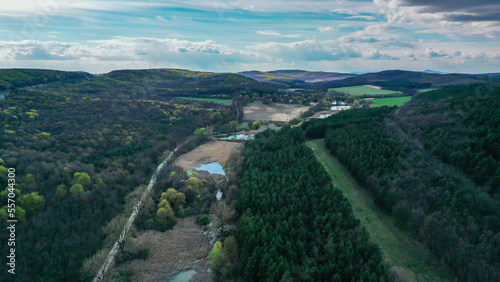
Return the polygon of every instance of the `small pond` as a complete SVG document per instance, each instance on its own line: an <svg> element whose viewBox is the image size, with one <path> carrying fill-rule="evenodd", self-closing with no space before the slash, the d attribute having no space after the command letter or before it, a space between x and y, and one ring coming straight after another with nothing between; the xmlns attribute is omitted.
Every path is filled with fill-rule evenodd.
<svg viewBox="0 0 500 282"><path fill-rule="evenodd" d="M196 272L194 269L189 269L191 270L184 271L177 274L171 279L167 282L188 282L191 278Z"/></svg>
<svg viewBox="0 0 500 282"><path fill-rule="evenodd" d="M217 162L213 162L211 163L205 164L194 168L197 170L199 170L206 171L212 174L216 174L225 175L225 172L222 165L221 165Z"/></svg>

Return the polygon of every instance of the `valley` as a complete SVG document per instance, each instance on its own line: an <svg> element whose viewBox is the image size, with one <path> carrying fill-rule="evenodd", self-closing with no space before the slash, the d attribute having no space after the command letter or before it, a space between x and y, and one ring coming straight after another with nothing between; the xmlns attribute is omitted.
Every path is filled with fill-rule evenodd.
<svg viewBox="0 0 500 282"><path fill-rule="evenodd" d="M311 148L319 162L323 165L333 181L334 187L340 189L349 201L353 209L354 215L360 220L362 225L366 228L370 235L371 240L380 247L386 261L391 267L391 271L396 280L401 281L451 281L452 279L443 269L439 262L435 260L425 247L421 243L414 239L408 231L401 228L390 215L375 205L372 198L356 181L345 167L333 156L329 153L324 144L324 140L319 139L306 142L307 146Z"/></svg>
<svg viewBox="0 0 500 282"><path fill-rule="evenodd" d="M19 199L19 240L26 242L17 250L23 257L18 281L38 280L43 281L153 281L173 279L177 275L193 281L232 280L348 280L355 276L362 280L395 281L495 281L499 274L497 252L500 212L498 208L498 131L499 87L495 77L488 76L488 83L468 84L486 79L481 76L426 74L396 71L357 75L300 71L280 71L269 74L244 73L259 80L235 74L222 74L173 69L115 71L102 75L58 73L55 79L52 71L26 71L31 83L46 81L53 83L43 88L17 89L0 102L0 172L14 166L19 175L16 194ZM5 176L0 175L1 186L8 187ZM8 218L5 207L0 210L0 217ZM10 191L6 188L1 194L4 201ZM15 78L21 70L8 74Z"/></svg>

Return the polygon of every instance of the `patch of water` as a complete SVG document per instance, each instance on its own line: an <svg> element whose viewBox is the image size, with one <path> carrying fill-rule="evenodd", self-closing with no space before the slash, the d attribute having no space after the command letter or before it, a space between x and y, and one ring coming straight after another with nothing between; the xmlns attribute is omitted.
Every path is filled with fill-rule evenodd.
<svg viewBox="0 0 500 282"><path fill-rule="evenodd" d="M254 139L254 134L233 134L228 136L220 138L222 140L249 140Z"/></svg>
<svg viewBox="0 0 500 282"><path fill-rule="evenodd" d="M184 271L177 274L171 279L167 282L188 282L196 272L197 271L193 269L189 269L191 270Z"/></svg>
<svg viewBox="0 0 500 282"><path fill-rule="evenodd" d="M216 174L225 175L225 172L222 165L221 165L217 162L213 162L211 163L205 164L194 168L197 170L199 170L206 171L212 174Z"/></svg>

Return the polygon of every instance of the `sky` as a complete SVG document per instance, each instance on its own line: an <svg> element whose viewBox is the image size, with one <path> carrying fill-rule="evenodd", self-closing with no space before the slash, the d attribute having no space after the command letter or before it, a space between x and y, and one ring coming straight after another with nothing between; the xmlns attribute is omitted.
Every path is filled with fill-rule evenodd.
<svg viewBox="0 0 500 282"><path fill-rule="evenodd" d="M500 72L500 0L313 0L306 1L286 0L195 0L173 1L147 0L8 0L0 6L0 68L35 68L86 71L92 73L103 73L118 69L179 68L201 71L232 72L255 70L300 69L314 71L349 72L363 72L399 69L422 71L427 69L457 73L477 73Z"/></svg>

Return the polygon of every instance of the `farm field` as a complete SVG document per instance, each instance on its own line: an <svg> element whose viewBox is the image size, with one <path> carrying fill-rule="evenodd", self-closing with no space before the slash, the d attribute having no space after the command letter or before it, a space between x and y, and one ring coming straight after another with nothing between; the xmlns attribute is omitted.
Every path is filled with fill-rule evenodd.
<svg viewBox="0 0 500 282"><path fill-rule="evenodd" d="M409 232L403 230L397 227L395 221L383 211L375 205L371 196L358 185L349 172L336 158L329 153L324 144L324 139L319 139L306 142L307 146L312 149L317 159L325 168L327 172L332 178L334 186L341 190L352 206L353 212L370 234L371 240L380 246L385 259L392 267L392 272L397 277L396 281L451 281L450 277L442 270L440 263L432 258L427 249L417 241L411 238Z"/></svg>
<svg viewBox="0 0 500 282"><path fill-rule="evenodd" d="M348 95L359 96L367 95L372 96L382 95L395 94L401 94L401 92L397 91L380 89L376 89L372 87L366 86L350 86L348 87L330 88L327 90L331 91L335 91L350 94Z"/></svg>
<svg viewBox="0 0 500 282"><path fill-rule="evenodd" d="M232 100L230 99L209 98L204 98L190 97L175 97L178 99L191 100L205 102L211 102L221 104L228 104L232 103Z"/></svg>
<svg viewBox="0 0 500 282"><path fill-rule="evenodd" d="M398 107L403 105L411 99L410 95L405 97L401 97L381 98L374 98L369 101L373 101L373 105L371 107L391 106L398 106ZM367 100L369 99L364 99Z"/></svg>
<svg viewBox="0 0 500 282"><path fill-rule="evenodd" d="M309 109L309 106L304 106L293 104L283 104L275 103L266 105L261 102L257 101L247 105L243 108L244 114L243 120L248 121L254 121L258 120L263 121L282 121L286 122L298 116Z"/></svg>

